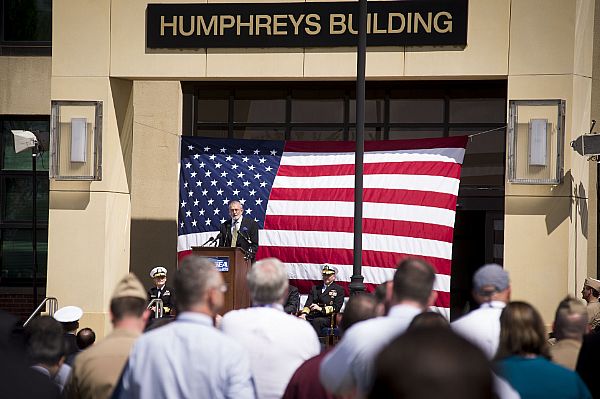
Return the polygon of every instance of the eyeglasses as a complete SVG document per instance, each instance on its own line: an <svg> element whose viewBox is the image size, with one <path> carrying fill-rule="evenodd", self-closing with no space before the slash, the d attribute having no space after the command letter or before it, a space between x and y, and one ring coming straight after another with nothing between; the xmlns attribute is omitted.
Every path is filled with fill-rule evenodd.
<svg viewBox="0 0 600 399"><path fill-rule="evenodd" d="M239 208L231 208L230 207L229 212L242 212L243 209Z"/></svg>

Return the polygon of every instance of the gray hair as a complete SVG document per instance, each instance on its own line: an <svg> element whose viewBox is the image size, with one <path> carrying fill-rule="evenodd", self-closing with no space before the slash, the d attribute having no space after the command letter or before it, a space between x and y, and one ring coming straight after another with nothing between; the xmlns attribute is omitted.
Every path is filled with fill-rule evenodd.
<svg viewBox="0 0 600 399"><path fill-rule="evenodd" d="M286 269L281 261L275 258L268 258L255 262L247 276L248 285L253 304L258 305L270 304L274 303L281 302L289 286L288 276Z"/></svg>
<svg viewBox="0 0 600 399"><path fill-rule="evenodd" d="M222 279L216 269L214 264L205 258L197 256L188 256L182 262L176 273L174 282L177 301L177 305L180 311L188 310L195 305L201 304L207 291L222 284Z"/></svg>
<svg viewBox="0 0 600 399"><path fill-rule="evenodd" d="M554 327L554 335L558 340L570 338L570 339L581 340L586 331L588 322L588 314L585 306L575 298L568 296L560 302L556 311Z"/></svg>

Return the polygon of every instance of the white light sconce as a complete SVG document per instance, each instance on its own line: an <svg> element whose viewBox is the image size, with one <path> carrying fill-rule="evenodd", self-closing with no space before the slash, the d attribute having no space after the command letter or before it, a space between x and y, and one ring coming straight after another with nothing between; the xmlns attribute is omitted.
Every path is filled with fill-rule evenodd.
<svg viewBox="0 0 600 399"><path fill-rule="evenodd" d="M547 131L548 119L531 119L529 125L529 166L547 166Z"/></svg>
<svg viewBox="0 0 600 399"><path fill-rule="evenodd" d="M86 162L87 144L87 118L71 118L71 162L79 162L84 163Z"/></svg>
<svg viewBox="0 0 600 399"><path fill-rule="evenodd" d="M565 100L551 99L553 100L509 100L508 147L508 181L514 184L557 185L562 182L563 174L565 111L566 104Z"/></svg>
<svg viewBox="0 0 600 399"><path fill-rule="evenodd" d="M52 107L50 145L50 178L56 180L79 180L98 181L102 179L102 101L86 101L52 100Z"/></svg>

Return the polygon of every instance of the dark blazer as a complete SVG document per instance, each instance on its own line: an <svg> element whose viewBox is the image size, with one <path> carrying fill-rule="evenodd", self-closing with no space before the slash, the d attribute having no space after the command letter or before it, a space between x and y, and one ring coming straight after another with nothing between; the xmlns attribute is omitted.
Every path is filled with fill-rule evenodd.
<svg viewBox="0 0 600 399"><path fill-rule="evenodd" d="M295 314L299 311L300 299L299 292L297 287L290 285L288 292L288 297L286 302L284 305L284 309L285 313L291 314Z"/></svg>
<svg viewBox="0 0 600 399"><path fill-rule="evenodd" d="M163 302L163 316L170 316L174 313L175 303L175 299L174 290L170 287L165 285L162 290L160 298ZM158 287L151 287L148 292L148 299L149 301L153 299L158 298Z"/></svg>
<svg viewBox="0 0 600 399"><path fill-rule="evenodd" d="M323 283L321 283L312 287L304 307L303 313L310 313L311 316L323 316L335 312L339 312L344 302L345 291L341 286L335 283L330 284L322 294ZM313 303L325 308L323 312L310 312L309 306Z"/></svg>
<svg viewBox="0 0 600 399"><path fill-rule="evenodd" d="M243 217L241 222L240 229L236 243L236 247L242 248L245 251L255 254L258 248L259 236L258 232L259 230L258 225L254 220L249 217ZM231 229L232 227L232 220L230 219L220 225L220 234L218 246L221 247L231 247L232 235ZM252 242L252 245L242 236L246 235Z"/></svg>

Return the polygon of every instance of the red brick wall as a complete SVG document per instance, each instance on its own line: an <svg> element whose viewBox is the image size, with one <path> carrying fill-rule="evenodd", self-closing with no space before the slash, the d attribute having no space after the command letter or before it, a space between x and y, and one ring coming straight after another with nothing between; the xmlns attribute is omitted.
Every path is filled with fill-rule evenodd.
<svg viewBox="0 0 600 399"><path fill-rule="evenodd" d="M33 299L33 295L31 288L25 289L5 289L3 287L0 291L0 309L10 313L18 317L24 321L30 316L34 309ZM44 290L38 290L38 303L42 301L45 295Z"/></svg>

